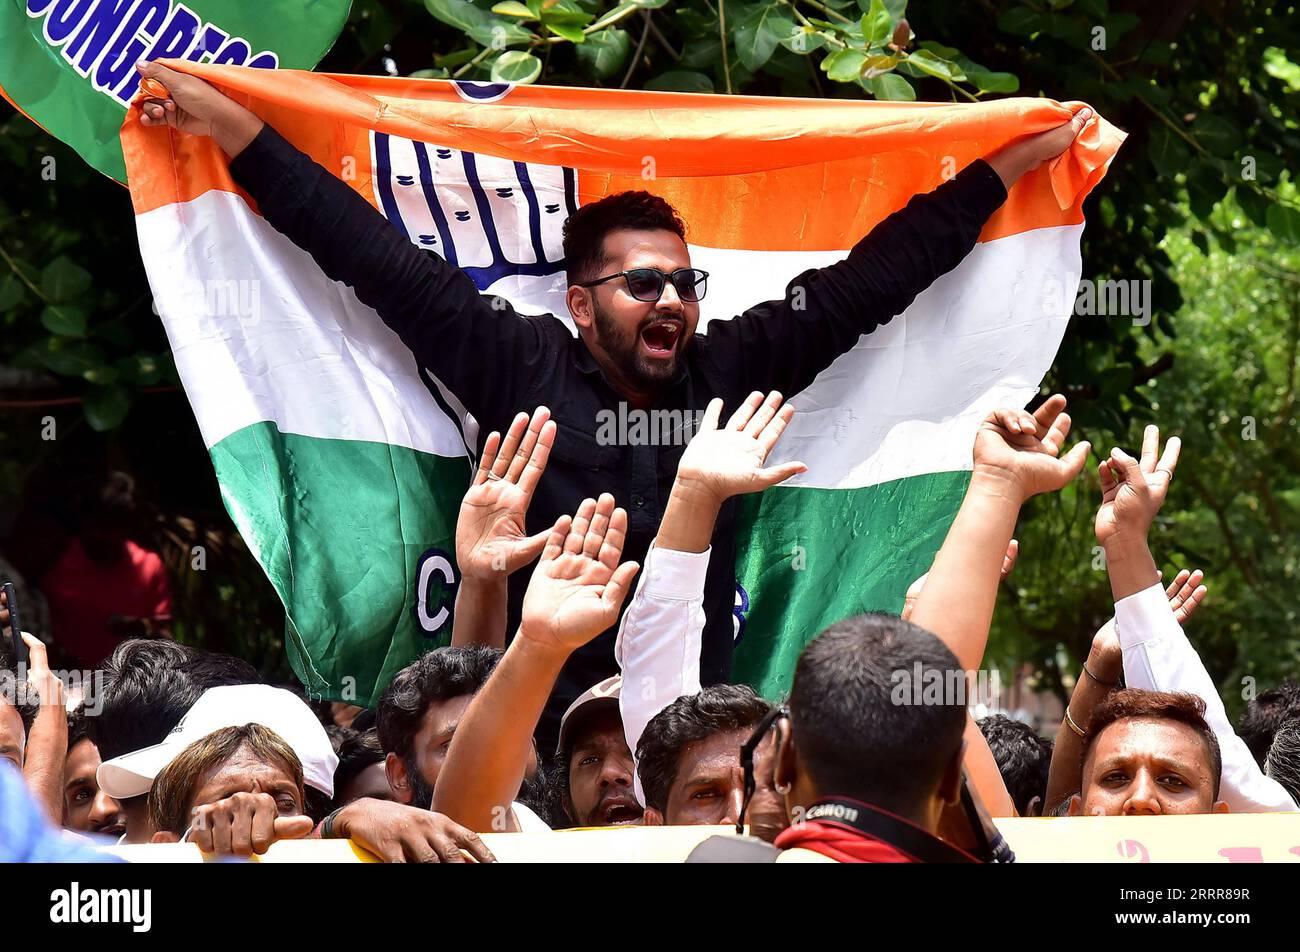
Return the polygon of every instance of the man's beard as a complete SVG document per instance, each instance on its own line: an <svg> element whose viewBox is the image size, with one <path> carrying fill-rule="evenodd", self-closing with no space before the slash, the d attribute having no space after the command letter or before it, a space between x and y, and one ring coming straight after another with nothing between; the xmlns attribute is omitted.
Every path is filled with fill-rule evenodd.
<svg viewBox="0 0 1300 952"><path fill-rule="evenodd" d="M406 771L408 784L412 794L410 805L425 810L431 809L433 793L433 787L427 783L418 768L413 756L403 760Z"/></svg>
<svg viewBox="0 0 1300 952"><path fill-rule="evenodd" d="M685 346L684 341L671 360L648 361L639 354L638 347L642 329L656 318L652 317L641 323L630 335L604 308L593 295L595 341L608 355L626 384L640 391L654 391L673 380L678 372L681 353Z"/></svg>
<svg viewBox="0 0 1300 952"><path fill-rule="evenodd" d="M549 823L551 816L551 781L545 771L539 768L533 777L525 777L516 799L530 808ZM430 810L432 805L433 787L427 783L422 774L418 769L413 756L403 759L412 796L410 805L425 810Z"/></svg>

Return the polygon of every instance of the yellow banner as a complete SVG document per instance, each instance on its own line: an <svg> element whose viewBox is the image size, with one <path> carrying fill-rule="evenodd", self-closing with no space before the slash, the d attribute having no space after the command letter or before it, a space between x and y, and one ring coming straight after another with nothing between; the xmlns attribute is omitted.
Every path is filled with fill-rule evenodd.
<svg viewBox="0 0 1300 952"><path fill-rule="evenodd" d="M996 822L1020 862L1207 863L1300 862L1300 813L1191 816L1001 819ZM593 863L682 862L701 841L713 835L734 835L731 827L632 827L562 831L551 833L488 834L483 839L500 862L556 862ZM283 841L272 846L259 861L301 863L374 862L374 857L347 840ZM156 863L203 862L204 856L192 843L113 847L105 849L132 862ZM821 857L794 850L783 861L816 861Z"/></svg>

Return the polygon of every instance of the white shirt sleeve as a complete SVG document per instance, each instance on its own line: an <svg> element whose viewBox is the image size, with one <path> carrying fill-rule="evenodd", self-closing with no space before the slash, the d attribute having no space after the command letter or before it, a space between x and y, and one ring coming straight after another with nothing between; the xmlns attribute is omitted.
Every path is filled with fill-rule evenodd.
<svg viewBox="0 0 1300 952"><path fill-rule="evenodd" d="M615 645L615 656L621 670L620 710L626 740L634 758L643 729L658 712L681 696L700 692L700 655L705 616L703 609L704 585L711 549L696 554L651 546L631 603L623 617ZM638 801L645 803L638 775L633 783Z"/></svg>
<svg viewBox="0 0 1300 952"><path fill-rule="evenodd" d="M1298 807L1280 784L1264 775L1244 742L1236 734L1229 720L1215 684L1173 614L1163 587L1158 583L1149 588L1120 600L1115 606L1115 620L1122 651L1125 680L1129 687L1158 691L1191 693L1200 697L1206 704L1206 718L1220 745L1222 761L1220 797L1234 813L1293 811Z"/></svg>

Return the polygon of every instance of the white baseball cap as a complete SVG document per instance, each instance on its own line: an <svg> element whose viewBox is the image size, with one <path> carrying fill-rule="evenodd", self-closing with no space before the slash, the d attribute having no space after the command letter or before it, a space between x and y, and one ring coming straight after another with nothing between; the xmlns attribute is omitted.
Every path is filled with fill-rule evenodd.
<svg viewBox="0 0 1300 952"><path fill-rule="evenodd" d="M106 795L120 800L148 793L157 775L190 744L220 729L256 723L277 733L297 755L302 765L305 784L333 797L333 779L338 760L325 729L305 702L288 690L260 684L246 684L216 687L206 690L167 737L159 744L128 753L101 763L97 771L97 782Z"/></svg>

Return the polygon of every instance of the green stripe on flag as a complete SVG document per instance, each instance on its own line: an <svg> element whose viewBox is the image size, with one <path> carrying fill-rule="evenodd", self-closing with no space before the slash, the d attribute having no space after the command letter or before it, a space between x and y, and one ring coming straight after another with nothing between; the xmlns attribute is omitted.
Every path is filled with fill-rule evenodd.
<svg viewBox="0 0 1300 952"><path fill-rule="evenodd" d="M758 497L744 497L738 520L737 576L750 598L744 629L733 660L732 680L749 684L774 701L788 692L798 655L809 641L832 623L867 611L899 612L906 590L915 579L927 572L961 503L970 475L969 470L910 477L864 488L850 489L772 488Z"/></svg>
<svg viewBox="0 0 1300 952"><path fill-rule="evenodd" d="M315 438L279 432L274 423L262 422L241 429L212 446L211 455L228 511L286 606L286 649L292 667L310 693L370 706L395 673L419 655L450 640L450 620L427 635L415 619L415 600L420 557L433 548L453 556L455 523L460 501L470 481L466 458L446 458L383 443ZM442 589L435 575L428 613L436 616L441 606L451 607L451 588Z"/></svg>

